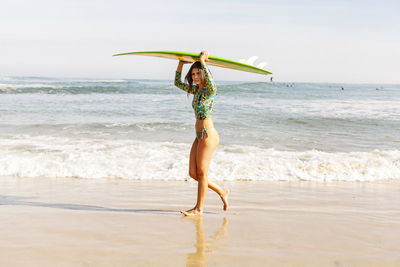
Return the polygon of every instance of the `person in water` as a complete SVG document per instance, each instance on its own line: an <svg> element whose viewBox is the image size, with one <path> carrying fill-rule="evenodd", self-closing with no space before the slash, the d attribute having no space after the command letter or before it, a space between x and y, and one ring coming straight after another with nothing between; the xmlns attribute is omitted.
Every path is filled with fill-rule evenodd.
<svg viewBox="0 0 400 267"><path fill-rule="evenodd" d="M191 148L189 162L189 176L196 180L198 183L197 202L194 208L180 212L186 216L201 215L203 212L204 204L207 188L210 188L220 196L223 203L223 209L227 211L228 205L228 197L229 191L222 188L215 183L208 180L208 174L209 166L211 161L212 155L219 143L219 135L215 128L211 117L217 91L213 78L206 64L208 57L208 52L202 51L200 55L200 61L193 63L185 78L185 84L181 80L183 65L189 63L181 60L178 65L175 77L175 85L189 94L193 94L192 106L194 110L196 121L195 126L196 136Z"/></svg>

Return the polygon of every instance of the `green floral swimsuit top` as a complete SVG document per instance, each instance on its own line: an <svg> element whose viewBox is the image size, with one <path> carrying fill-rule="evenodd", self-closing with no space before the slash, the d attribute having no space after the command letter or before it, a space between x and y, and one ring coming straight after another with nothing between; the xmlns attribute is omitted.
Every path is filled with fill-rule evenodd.
<svg viewBox="0 0 400 267"><path fill-rule="evenodd" d="M210 71L208 70L207 66L203 65L202 69L205 75L205 85L200 91L198 85L193 85L191 92L189 89L189 85L181 82L181 72L176 72L175 79L175 86L189 93L194 95L192 103L192 106L194 110L196 119L199 120L204 120L208 118L212 115L215 98L217 90Z"/></svg>

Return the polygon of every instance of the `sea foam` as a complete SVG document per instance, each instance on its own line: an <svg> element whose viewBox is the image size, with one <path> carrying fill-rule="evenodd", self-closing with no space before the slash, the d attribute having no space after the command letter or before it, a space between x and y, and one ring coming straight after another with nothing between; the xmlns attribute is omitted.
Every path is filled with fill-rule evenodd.
<svg viewBox="0 0 400 267"><path fill-rule="evenodd" d="M0 138L0 176L35 177L70 177L96 179L101 178L114 178L144 180L183 180L188 179L188 161L190 148L190 144L167 142L147 142L135 140L75 139L56 137L38 137L21 136L13 138ZM400 150L360 152L325 152L313 150L300 152L282 151L251 146L231 145L220 145L214 155L210 168L209 176L211 180L224 181L235 181L239 180L262 181L282 180L287 181L303 180L312 181L373 181L389 179L400 179Z"/></svg>

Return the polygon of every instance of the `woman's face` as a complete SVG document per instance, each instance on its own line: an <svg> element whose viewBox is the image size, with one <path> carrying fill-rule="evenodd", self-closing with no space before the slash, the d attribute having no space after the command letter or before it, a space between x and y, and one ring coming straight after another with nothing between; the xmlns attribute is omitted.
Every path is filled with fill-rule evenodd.
<svg viewBox="0 0 400 267"><path fill-rule="evenodd" d="M200 69L194 68L192 70L192 79L195 84L198 85L201 83L201 76Z"/></svg>

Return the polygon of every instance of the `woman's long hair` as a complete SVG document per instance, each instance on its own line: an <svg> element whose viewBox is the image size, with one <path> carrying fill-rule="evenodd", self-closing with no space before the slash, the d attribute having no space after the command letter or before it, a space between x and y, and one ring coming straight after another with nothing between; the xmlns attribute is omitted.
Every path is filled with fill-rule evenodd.
<svg viewBox="0 0 400 267"><path fill-rule="evenodd" d="M200 77L202 82L204 82L205 78L204 72L202 68L202 64L198 61L193 64L192 65L189 70L186 76L185 75L185 80L186 82L189 86L189 93L194 93L192 74L192 70L195 69L199 69L200 71Z"/></svg>

